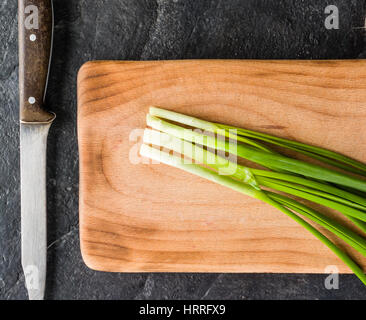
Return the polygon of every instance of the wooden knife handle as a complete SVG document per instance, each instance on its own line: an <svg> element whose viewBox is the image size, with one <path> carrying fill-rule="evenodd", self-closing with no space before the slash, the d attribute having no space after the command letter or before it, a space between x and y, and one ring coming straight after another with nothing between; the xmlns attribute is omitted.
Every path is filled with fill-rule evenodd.
<svg viewBox="0 0 366 320"><path fill-rule="evenodd" d="M44 98L47 85L52 46L53 28L53 15L52 0L18 0L19 46L19 80L20 102L20 121L27 123L46 123L50 122L54 119L55 115L49 112L44 109Z"/></svg>

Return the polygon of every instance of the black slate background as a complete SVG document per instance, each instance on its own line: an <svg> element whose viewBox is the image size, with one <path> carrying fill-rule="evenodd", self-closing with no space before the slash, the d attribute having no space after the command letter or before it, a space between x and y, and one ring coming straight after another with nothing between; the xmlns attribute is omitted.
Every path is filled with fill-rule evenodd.
<svg viewBox="0 0 366 320"><path fill-rule="evenodd" d="M96 59L184 59L188 58L295 59L336 59L361 58L366 56L364 30L355 28L364 26L366 1L353 0L177 0L54 0L55 12L55 38L53 62L48 95L48 107L59 115L50 133L48 158L49 226L49 246L48 299L365 299L366 289L354 275L340 276L340 289L329 291L324 288L325 275L247 274L113 274L90 271L83 263L80 254L78 230L78 159L76 118L76 77L79 67L86 61ZM17 0L1 0L0 7L0 299L25 299L26 295L20 261L20 243L18 103ZM340 13L340 30L326 30L324 26L324 8L330 4L338 5Z"/></svg>

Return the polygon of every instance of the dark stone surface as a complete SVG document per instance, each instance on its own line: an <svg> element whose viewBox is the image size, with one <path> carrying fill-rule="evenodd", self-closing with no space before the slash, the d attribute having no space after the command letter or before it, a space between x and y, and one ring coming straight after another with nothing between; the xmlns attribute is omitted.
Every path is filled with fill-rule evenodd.
<svg viewBox="0 0 366 320"><path fill-rule="evenodd" d="M49 179L49 265L47 298L52 299L292 299L361 299L366 297L366 289L354 275L340 276L340 290L327 291L324 286L325 275L245 274L236 275L226 274L113 274L95 272L87 269L81 259L78 234L78 159L76 117L76 77L78 69L84 62L94 59L124 59L253 58L268 59L272 58L309 59L350 58L365 57L364 30L355 28L364 26L365 8L364 1L354 0L334 0L330 3L337 5L340 13L340 30L326 30L324 26L324 8L331 2L320 0L143 0L54 0L55 10L55 46L48 96L48 106L59 116L50 134L48 171ZM20 262L20 235L18 125L17 0L2 0L0 6L0 299L24 299L26 295Z"/></svg>

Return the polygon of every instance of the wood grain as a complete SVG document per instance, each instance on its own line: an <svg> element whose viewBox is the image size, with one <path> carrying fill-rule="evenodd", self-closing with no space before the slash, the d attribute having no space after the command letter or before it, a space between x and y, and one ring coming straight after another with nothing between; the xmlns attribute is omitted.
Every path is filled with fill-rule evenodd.
<svg viewBox="0 0 366 320"><path fill-rule="evenodd" d="M89 62L82 67L78 79L78 120L80 159L80 225L82 254L87 266L97 270L120 272L258 272L291 273L323 273L328 265L336 265L341 272L351 272L328 248L286 216L269 206L202 179L163 165L149 164L137 156L142 130L145 126L145 117L151 104L209 120L236 125L293 139L338 151L362 161L366 161L366 61L209 61L133 62ZM345 246L361 265L366 266L366 260ZM338 214L322 209L341 220Z"/></svg>

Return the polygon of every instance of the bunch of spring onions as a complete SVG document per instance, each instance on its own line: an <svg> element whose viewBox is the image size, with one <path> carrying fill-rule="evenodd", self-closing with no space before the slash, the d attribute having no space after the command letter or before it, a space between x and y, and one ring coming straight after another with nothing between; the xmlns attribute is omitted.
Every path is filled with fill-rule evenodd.
<svg viewBox="0 0 366 320"><path fill-rule="evenodd" d="M360 279L366 286L366 276L361 267L344 251L339 248L312 225L318 225L328 230L366 257L366 250L366 184L366 165L358 161L328 150L249 130L206 121L160 108L152 107L147 117L147 124L151 129L145 129L144 142L140 151L141 155L165 164L178 168L252 197L271 205L286 214L310 232L332 250ZM354 231L338 222L300 202L295 198L300 198L335 210L349 219L355 226ZM270 148L276 146L291 150L316 160L319 165L291 158ZM240 158L263 168L259 169L251 168L238 163ZM313 223L306 222L304 218Z"/></svg>

